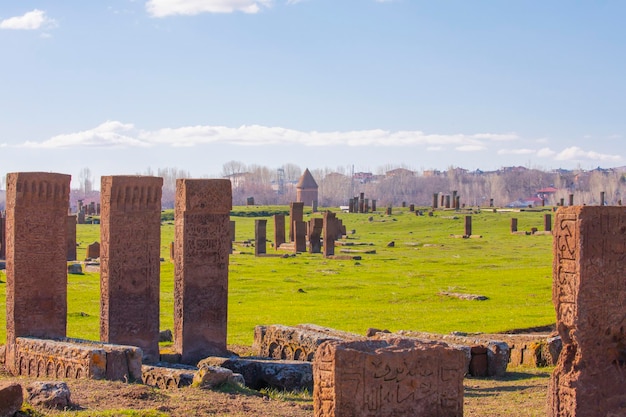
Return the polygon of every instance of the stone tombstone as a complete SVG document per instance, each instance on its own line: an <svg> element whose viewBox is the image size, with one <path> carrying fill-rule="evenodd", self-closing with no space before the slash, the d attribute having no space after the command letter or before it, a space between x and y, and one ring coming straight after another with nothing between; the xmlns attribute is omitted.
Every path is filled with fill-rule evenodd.
<svg viewBox="0 0 626 417"><path fill-rule="evenodd" d="M452 198L452 208L458 209L459 207L456 206L457 196L458 191L454 190L453 189L451 200Z"/></svg>
<svg viewBox="0 0 626 417"><path fill-rule="evenodd" d="M306 222L302 221L294 221L295 235L295 239L294 252L299 253L306 252Z"/></svg>
<svg viewBox="0 0 626 417"><path fill-rule="evenodd" d="M169 247L169 253L170 259L173 263L175 259L175 242L170 242Z"/></svg>
<svg viewBox="0 0 626 417"><path fill-rule="evenodd" d="M201 358L212 355L222 355L226 353L228 282L230 209L232 209L232 189L229 179L178 179L176 193L176 212L175 221L176 235L174 345L176 352L181 355L183 363L195 363Z"/></svg>
<svg viewBox="0 0 626 417"><path fill-rule="evenodd" d="M323 218L312 218L309 223L309 253L321 253L322 246L321 245L321 237L323 226Z"/></svg>
<svg viewBox="0 0 626 417"><path fill-rule="evenodd" d="M77 223L80 224L85 224L85 212L84 207L78 212L77 217Z"/></svg>
<svg viewBox="0 0 626 417"><path fill-rule="evenodd" d="M605 201L605 192L603 191L601 192L600 193L600 205L603 206L606 204Z"/></svg>
<svg viewBox="0 0 626 417"><path fill-rule="evenodd" d="M99 242L95 242L93 243L88 245L87 248L86 255L86 259L96 259L100 257L100 244Z"/></svg>
<svg viewBox="0 0 626 417"><path fill-rule="evenodd" d="M438 193L434 193L433 196L432 203L432 207L433 209L437 209L438 207Z"/></svg>
<svg viewBox="0 0 626 417"><path fill-rule="evenodd" d="M374 212L376 211L376 205L377 201L376 199L372 199L371 202L371 211Z"/></svg>
<svg viewBox="0 0 626 417"><path fill-rule="evenodd" d="M285 214L275 214L274 217L274 243L276 251L285 241Z"/></svg>
<svg viewBox="0 0 626 417"><path fill-rule="evenodd" d="M392 215L392 206L388 206L386 210L386 215Z"/></svg>
<svg viewBox="0 0 626 417"><path fill-rule="evenodd" d="M83 204L84 200L80 199L77 202L77 211L79 212L83 211L84 204L83 206Z"/></svg>
<svg viewBox="0 0 626 417"><path fill-rule="evenodd" d="M552 218L551 214L544 214L544 231L548 232L552 231Z"/></svg>
<svg viewBox="0 0 626 417"><path fill-rule="evenodd" d="M409 207L409 211L411 212L415 212L415 206L414 204L410 204Z"/></svg>
<svg viewBox="0 0 626 417"><path fill-rule="evenodd" d="M13 349L16 338L26 336L41 338L61 338L66 336L67 310L67 212L69 205L70 183L70 175L38 172L7 173L6 204L6 274L7 278L6 291L7 364L11 365L13 358Z"/></svg>
<svg viewBox="0 0 626 417"><path fill-rule="evenodd" d="M439 342L429 342L396 338L384 340L354 341L339 342L329 341L322 343L316 352L313 365L314 390L313 395L314 417L373 417L384 416L407 417L420 416L463 417L463 379L466 367L464 352Z"/></svg>
<svg viewBox="0 0 626 417"><path fill-rule="evenodd" d="M312 212L315 213L318 211L318 200L313 200L312 203Z"/></svg>
<svg viewBox="0 0 626 417"><path fill-rule="evenodd" d="M348 204L348 211L349 213L353 213L354 211L354 199L352 198L350 198Z"/></svg>
<svg viewBox="0 0 626 417"><path fill-rule="evenodd" d="M569 194L569 206L574 206L574 194Z"/></svg>
<svg viewBox="0 0 626 417"><path fill-rule="evenodd" d="M626 251L626 212L620 207L578 206L558 209L554 226L553 291L553 303L556 311L557 327L563 346L557 365L551 376L548 397L548 415L552 417L571 416L624 416L626 400L625 378L626 372L626 281L624 277L624 262Z"/></svg>
<svg viewBox="0 0 626 417"><path fill-rule="evenodd" d="M290 205L290 214L289 212L290 220L290 227L289 234L290 242L295 242L295 227L294 223L298 221L303 221L304 209L304 203L300 202L291 202Z"/></svg>
<svg viewBox="0 0 626 417"><path fill-rule="evenodd" d="M516 218L511 218L510 229L511 233L514 233L518 231L518 219Z"/></svg>
<svg viewBox="0 0 626 417"><path fill-rule="evenodd" d="M324 257L333 256L334 254L334 247L336 232L335 228L336 218L335 213L329 211L325 211L323 218L323 253Z"/></svg>
<svg viewBox="0 0 626 417"><path fill-rule="evenodd" d="M255 256L266 254L267 252L266 248L267 242L266 230L267 226L267 219L255 219Z"/></svg>
<svg viewBox="0 0 626 417"><path fill-rule="evenodd" d="M472 216L465 216L464 235L465 236L471 236L472 234Z"/></svg>
<svg viewBox="0 0 626 417"><path fill-rule="evenodd" d="M560 198L560 204L559 204L562 208L564 205L564 198Z"/></svg>
<svg viewBox="0 0 626 417"><path fill-rule="evenodd" d="M490 208L494 207L494 200L492 197L489 201L489 206Z"/></svg>
<svg viewBox="0 0 626 417"><path fill-rule="evenodd" d="M455 204L454 202L455 206L456 209L465 208L465 204L464 203L462 207L460 201L460 197L458 194L456 197Z"/></svg>
<svg viewBox="0 0 626 417"><path fill-rule="evenodd" d="M3 216L2 218L2 214L0 211L0 259L5 259L6 257L6 220Z"/></svg>
<svg viewBox="0 0 626 417"><path fill-rule="evenodd" d="M89 207L89 214L91 215L95 215L96 213L96 207L95 202L90 202Z"/></svg>
<svg viewBox="0 0 626 417"><path fill-rule="evenodd" d="M163 178L146 176L102 176L101 181L101 268L101 302L100 337L103 342L135 346L142 348L145 363L159 361L159 313L161 201Z"/></svg>
<svg viewBox="0 0 626 417"><path fill-rule="evenodd" d="M365 202L364 198L359 198L358 203L358 213L364 213L365 211Z"/></svg>
<svg viewBox="0 0 626 417"><path fill-rule="evenodd" d="M76 235L77 215L67 215L66 232L66 248L67 255L66 260L69 261L74 261L77 259L76 242Z"/></svg>
<svg viewBox="0 0 626 417"><path fill-rule="evenodd" d="M369 199L364 199L364 213L368 213L370 211L369 204Z"/></svg>
<svg viewBox="0 0 626 417"><path fill-rule="evenodd" d="M446 195L445 198L445 208L449 209L450 207L451 209L451 202L450 197L451 197L450 195Z"/></svg>
<svg viewBox="0 0 626 417"><path fill-rule="evenodd" d="M256 204L255 203L254 197L247 197L247 206L251 206Z"/></svg>

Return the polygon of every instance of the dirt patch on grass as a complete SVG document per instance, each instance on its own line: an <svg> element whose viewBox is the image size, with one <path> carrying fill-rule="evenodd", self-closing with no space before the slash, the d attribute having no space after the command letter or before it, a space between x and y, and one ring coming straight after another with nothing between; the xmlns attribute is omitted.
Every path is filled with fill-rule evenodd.
<svg viewBox="0 0 626 417"><path fill-rule="evenodd" d="M161 390L143 385L117 382L86 380L66 380L72 394L73 409L63 411L39 409L35 410L47 416L117 416L125 415L153 417L160 416L212 416L247 417L256 416L279 417L313 417L312 399L310 395L277 395L272 397L251 391L241 392L221 392L188 387L180 389ZM492 379L466 378L464 382L465 390L464 417L498 417L502 416L531 417L545 415L546 396L550 369L514 368L505 377ZM0 381L12 380L25 386L36 379L30 378L15 378L4 372L0 372ZM127 410L135 410L132 414Z"/></svg>

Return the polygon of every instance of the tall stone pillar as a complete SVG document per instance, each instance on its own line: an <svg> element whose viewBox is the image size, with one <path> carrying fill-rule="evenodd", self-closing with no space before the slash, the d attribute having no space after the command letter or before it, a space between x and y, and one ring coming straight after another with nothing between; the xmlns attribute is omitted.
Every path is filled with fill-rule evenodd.
<svg viewBox="0 0 626 417"><path fill-rule="evenodd" d="M604 206L605 204L605 193L603 190L600 194L600 206Z"/></svg>
<svg viewBox="0 0 626 417"><path fill-rule="evenodd" d="M68 215L67 218L67 230L66 228L67 238L66 244L67 250L67 261L74 261L77 259L76 242L76 235L77 215Z"/></svg>
<svg viewBox="0 0 626 417"><path fill-rule="evenodd" d="M7 273L6 293L7 365L13 366L12 347L17 337L29 336L48 339L65 337L67 318L67 213L69 205L70 175L38 172L7 173L6 208L6 247Z"/></svg>
<svg viewBox="0 0 626 417"><path fill-rule="evenodd" d="M294 252L299 253L306 252L306 223L303 221L297 221L293 223L295 233Z"/></svg>
<svg viewBox="0 0 626 417"><path fill-rule="evenodd" d="M284 214L275 214L274 217L274 239L275 251L285 242L285 218Z"/></svg>
<svg viewBox="0 0 626 417"><path fill-rule="evenodd" d="M569 194L569 206L573 206L574 204L574 194Z"/></svg>
<svg viewBox="0 0 626 417"><path fill-rule="evenodd" d="M551 230L552 232L552 218L551 214L544 214L544 231L550 232Z"/></svg>
<svg viewBox="0 0 626 417"><path fill-rule="evenodd" d="M516 218L511 218L510 229L511 233L514 233L518 231L518 219Z"/></svg>
<svg viewBox="0 0 626 417"><path fill-rule="evenodd" d="M6 257L6 221L1 212L0 213L0 259L5 259Z"/></svg>
<svg viewBox="0 0 626 417"><path fill-rule="evenodd" d="M465 228L464 226L465 231L464 235L467 236L471 236L472 234L472 216L465 216Z"/></svg>
<svg viewBox="0 0 626 417"><path fill-rule="evenodd" d="M159 177L139 176L103 176L101 180L101 249L100 253L101 267L101 304L100 337L103 342L136 346L143 350L144 363L159 361L159 340L160 224L162 187L163 179ZM181 253L175 248L175 257Z"/></svg>
<svg viewBox="0 0 626 417"><path fill-rule="evenodd" d="M446 195L445 198L445 208L449 209L450 207L451 209L451 203L450 201L451 197L450 195Z"/></svg>
<svg viewBox="0 0 626 417"><path fill-rule="evenodd" d="M295 242L295 227L294 223L298 221L303 221L304 202L291 202L290 205L290 228L289 232L290 242Z"/></svg>
<svg viewBox="0 0 626 417"><path fill-rule="evenodd" d="M329 211L325 211L323 217L323 253L324 257L333 256L334 254L334 244L337 232L335 228L336 218L335 213Z"/></svg>
<svg viewBox="0 0 626 417"><path fill-rule="evenodd" d="M194 363L205 356L226 354L229 244L229 215L232 208L232 189L229 180L217 179L177 179L175 224L176 228L175 303L174 309L175 345L176 352L182 355L182 363Z"/></svg>
<svg viewBox="0 0 626 417"><path fill-rule="evenodd" d="M267 239L266 233L267 219L255 219L255 256L263 255L267 253L266 249Z"/></svg>
<svg viewBox="0 0 626 417"><path fill-rule="evenodd" d="M321 236L323 228L323 218L312 218L309 223L309 253L321 253Z"/></svg>
<svg viewBox="0 0 626 417"><path fill-rule="evenodd" d="M433 209L437 209L438 207L438 193L434 193L433 196L432 203L432 207Z"/></svg>
<svg viewBox="0 0 626 417"><path fill-rule="evenodd" d="M626 281L624 277L624 258L626 251L626 213L621 207L577 206L557 210L554 230L553 287L553 302L556 312L557 328L563 344L556 368L552 373L548 394L548 416L554 417L613 416L624 415L626 362Z"/></svg>
<svg viewBox="0 0 626 417"><path fill-rule="evenodd" d="M376 208L377 201L376 199L372 199L371 202L371 211L374 212L376 211L377 207Z"/></svg>

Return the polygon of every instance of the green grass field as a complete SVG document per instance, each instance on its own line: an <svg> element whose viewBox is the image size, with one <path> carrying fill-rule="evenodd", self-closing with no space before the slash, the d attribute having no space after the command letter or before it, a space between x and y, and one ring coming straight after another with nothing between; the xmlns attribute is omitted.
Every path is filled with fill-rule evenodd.
<svg viewBox="0 0 626 417"><path fill-rule="evenodd" d="M324 259L320 254L300 254L294 257L254 257L254 248L236 243L230 259L228 325L228 344L251 345L254 325L311 323L364 334L368 327L396 330L492 332L547 325L556 321L551 299L552 236L542 235L521 236L509 234L510 217L518 218L519 230L543 229L543 212L494 212L487 210L473 216L473 233L483 237L478 239L461 239L450 236L464 233L464 215L448 211L437 211L434 217L417 216L406 209L395 209L394 215L337 213L348 229L348 238L343 240L354 246L336 246L335 255L361 255L361 260ZM68 336L92 339L99 338L99 274L87 273L83 275L68 275ZM164 221L162 228L161 254L164 259L161 269L161 329L173 329L173 265L169 260L169 244L174 238L173 221ZM99 239L99 225L77 225L78 258L84 257L87 245ZM254 240L254 217L232 217L236 222L236 242ZM443 291L484 295L490 299L484 301L462 300L439 295ZM0 341L5 338L5 308L0 310ZM273 222L271 217L260 217L268 219L268 242L273 239ZM355 251L376 250L375 254L341 253L342 248ZM288 210L284 207L260 207L256 210ZM5 285L0 284L0 300L4 305ZM237 207L237 213L247 213L256 209ZM0 279L6 282L5 272L0 270ZM276 252L268 243L268 255ZM393 240L395 247L386 246ZM305 221L312 216L305 213Z"/></svg>

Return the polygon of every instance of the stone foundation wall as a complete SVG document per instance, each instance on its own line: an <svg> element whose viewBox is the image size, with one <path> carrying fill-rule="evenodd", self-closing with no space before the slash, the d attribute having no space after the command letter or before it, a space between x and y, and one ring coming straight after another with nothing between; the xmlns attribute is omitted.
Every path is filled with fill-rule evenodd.
<svg viewBox="0 0 626 417"><path fill-rule="evenodd" d="M15 376L21 376L55 378L69 378L78 379L82 378L133 381L141 381L141 362L142 354L141 349L131 346L114 345L73 339L66 339L52 340L17 337L15 343L7 346L6 368Z"/></svg>

